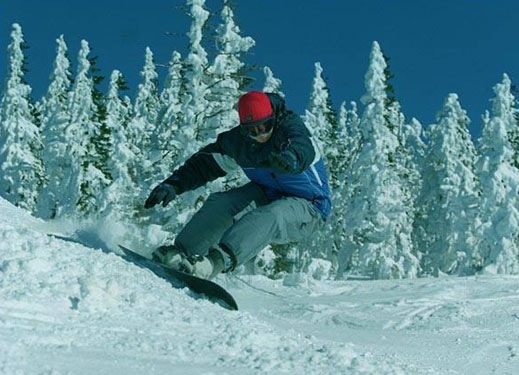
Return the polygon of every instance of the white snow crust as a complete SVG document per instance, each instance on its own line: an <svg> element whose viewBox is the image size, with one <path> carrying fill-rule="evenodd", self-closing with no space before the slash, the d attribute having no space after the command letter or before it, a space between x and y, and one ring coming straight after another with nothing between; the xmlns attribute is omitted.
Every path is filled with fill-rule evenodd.
<svg viewBox="0 0 519 375"><path fill-rule="evenodd" d="M26 212L0 198L0 374L332 374L519 374L519 277L494 275L374 281L358 280L334 281L303 277L272 281L262 276L221 276L216 280L234 295L240 307L238 312L228 311L203 299L196 299L188 290L175 289L148 271L138 268L119 257L114 249L92 246L56 238L50 232L68 236L75 224L71 222L47 222L33 218Z"/></svg>

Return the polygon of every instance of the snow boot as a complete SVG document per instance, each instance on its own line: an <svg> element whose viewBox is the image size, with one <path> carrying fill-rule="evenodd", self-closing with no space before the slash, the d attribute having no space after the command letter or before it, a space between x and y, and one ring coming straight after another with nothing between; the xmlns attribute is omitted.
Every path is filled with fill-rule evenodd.
<svg viewBox="0 0 519 375"><path fill-rule="evenodd" d="M186 256L177 248L173 245L164 245L156 249L152 254L152 260L165 266L171 268L178 270L180 268L182 261Z"/></svg>
<svg viewBox="0 0 519 375"><path fill-rule="evenodd" d="M158 248L153 252L152 257L153 260L169 268L170 268L193 275L200 278L211 280L224 270L225 266L223 255L217 249L210 249L210 250L207 256L189 256L183 253L183 252L173 245L166 245Z"/></svg>
<svg viewBox="0 0 519 375"><path fill-rule="evenodd" d="M218 250L211 248L207 256L198 257L194 259L187 258L183 259L180 270L184 272L192 274L194 276L204 279L211 280L224 270L224 258Z"/></svg>

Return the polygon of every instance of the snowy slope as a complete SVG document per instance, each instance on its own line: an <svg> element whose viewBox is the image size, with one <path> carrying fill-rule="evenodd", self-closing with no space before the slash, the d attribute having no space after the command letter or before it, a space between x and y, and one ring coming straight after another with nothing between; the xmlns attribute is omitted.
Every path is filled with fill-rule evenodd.
<svg viewBox="0 0 519 375"><path fill-rule="evenodd" d="M222 277L217 280L236 297L241 310L234 313L204 300L196 300L185 290L178 290L146 271L133 266L109 251L55 238L47 234L59 232L66 235L73 223L47 223L34 218L0 199L0 374L275 374L279 373L322 374L515 374L519 373L519 278L492 276L394 281L328 281L292 280L274 281L258 276Z"/></svg>

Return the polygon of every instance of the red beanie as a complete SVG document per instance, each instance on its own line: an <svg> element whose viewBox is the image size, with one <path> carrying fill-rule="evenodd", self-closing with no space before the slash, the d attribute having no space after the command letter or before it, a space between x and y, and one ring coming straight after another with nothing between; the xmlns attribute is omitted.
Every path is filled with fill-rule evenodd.
<svg viewBox="0 0 519 375"><path fill-rule="evenodd" d="M252 91L241 96L238 103L238 109L241 125L250 126L258 126L272 117L272 107L268 96L262 92Z"/></svg>

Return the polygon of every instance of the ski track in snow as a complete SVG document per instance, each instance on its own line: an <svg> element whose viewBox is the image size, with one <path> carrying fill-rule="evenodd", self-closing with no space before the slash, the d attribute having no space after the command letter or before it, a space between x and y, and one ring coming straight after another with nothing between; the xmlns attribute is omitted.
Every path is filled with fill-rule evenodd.
<svg viewBox="0 0 519 375"><path fill-rule="evenodd" d="M9 374L275 374L519 374L519 277L505 276L379 281L319 281L303 278L293 285L259 276L218 277L217 281L234 295L240 307L238 312L229 311L202 299L196 299L186 290L174 289L166 282L107 251L54 237L47 233L61 233L66 236L74 226L66 223L42 222L0 199L0 374ZM243 281L274 295L252 288Z"/></svg>

